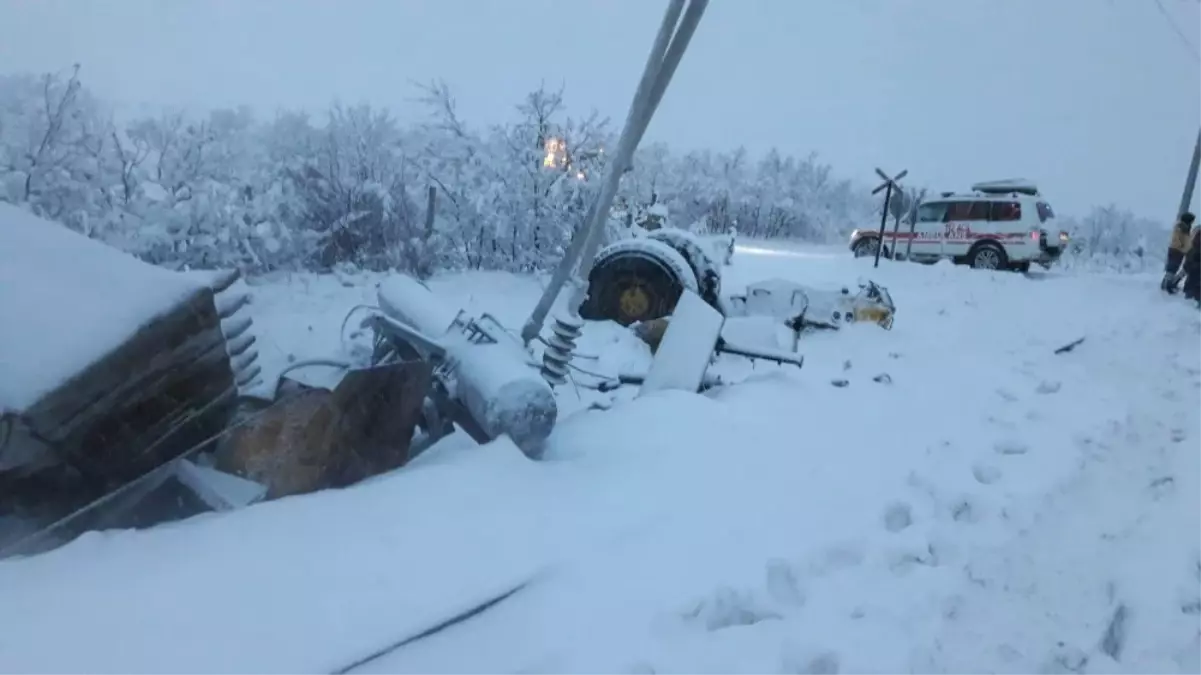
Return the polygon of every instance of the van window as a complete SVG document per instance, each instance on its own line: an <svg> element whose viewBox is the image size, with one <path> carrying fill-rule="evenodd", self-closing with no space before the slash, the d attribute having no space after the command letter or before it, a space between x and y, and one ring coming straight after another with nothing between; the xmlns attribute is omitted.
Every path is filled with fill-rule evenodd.
<svg viewBox="0 0 1201 675"><path fill-rule="evenodd" d="M949 203L947 215L945 220L948 222L971 221L984 221L989 219L989 202L985 201L957 201Z"/></svg>
<svg viewBox="0 0 1201 675"><path fill-rule="evenodd" d="M1056 217L1049 204L1045 202L1037 202L1037 209L1040 222L1044 223Z"/></svg>
<svg viewBox="0 0 1201 675"><path fill-rule="evenodd" d="M1016 202L996 201L991 203L990 220L995 221L1007 222L1020 221L1022 217L1021 202Z"/></svg>
<svg viewBox="0 0 1201 675"><path fill-rule="evenodd" d="M917 222L943 222L945 216L947 211L948 203L944 202L933 202L931 203L924 203L919 206L917 214Z"/></svg>

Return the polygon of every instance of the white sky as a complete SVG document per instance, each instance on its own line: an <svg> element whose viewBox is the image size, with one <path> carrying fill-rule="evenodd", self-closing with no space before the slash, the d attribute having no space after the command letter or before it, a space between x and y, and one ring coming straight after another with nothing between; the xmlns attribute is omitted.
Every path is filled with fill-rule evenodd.
<svg viewBox="0 0 1201 675"><path fill-rule="evenodd" d="M1201 117L1201 18L1198 0L1160 0L1193 47L1191 54L1152 0L713 0L646 138L668 142L679 149L744 145L756 153L773 146L802 155L814 150L840 174L871 182L873 165L894 172L908 167L914 182L937 190L963 188L977 180L1015 176L1035 178L1060 211L1079 212L1096 203L1112 201L1169 221L1176 207ZM265 112L294 107L323 108L334 99L390 106L402 120L418 116L409 82L441 77L451 83L467 120L481 124L512 117L514 104L541 81L564 85L573 113L596 108L621 124L665 2L641 0L0 0L0 71L56 71L79 61L85 82L99 94L125 106L144 104L199 108L248 104Z"/></svg>

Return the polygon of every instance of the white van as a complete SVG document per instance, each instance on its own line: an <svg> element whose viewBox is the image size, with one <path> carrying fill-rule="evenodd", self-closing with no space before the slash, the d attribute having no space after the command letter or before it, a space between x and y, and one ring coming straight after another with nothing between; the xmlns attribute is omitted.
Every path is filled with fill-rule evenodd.
<svg viewBox="0 0 1201 675"><path fill-rule="evenodd" d="M1047 268L1060 257L1068 242L1068 233L1055 228L1055 212L1031 181L1005 180L976 183L967 194L944 193L919 205L914 225L902 224L895 240L898 260L907 256L914 261L931 262L944 258L983 269L1011 269L1025 272L1034 262ZM874 255L881 238L879 231L858 229L852 232L850 246L856 257ZM887 231L883 235L884 246L883 255L889 256L894 246L894 233Z"/></svg>

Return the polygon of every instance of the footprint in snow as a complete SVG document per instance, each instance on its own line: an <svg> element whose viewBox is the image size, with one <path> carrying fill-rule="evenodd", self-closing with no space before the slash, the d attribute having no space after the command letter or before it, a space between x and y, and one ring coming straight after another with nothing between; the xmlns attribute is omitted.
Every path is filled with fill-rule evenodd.
<svg viewBox="0 0 1201 675"><path fill-rule="evenodd" d="M1042 672L1049 673L1083 673L1089 661L1088 654L1078 647L1060 641L1048 656L1047 661L1042 668Z"/></svg>
<svg viewBox="0 0 1201 675"><path fill-rule="evenodd" d="M949 509L950 515L955 522L972 523L978 522L981 518L981 511L970 498L964 497L953 502Z"/></svg>
<svg viewBox="0 0 1201 675"><path fill-rule="evenodd" d="M939 555L932 543L927 543L924 549L917 546L911 546L898 549L888 554L887 559L888 569L896 576L905 576L918 566L937 567L940 562Z"/></svg>
<svg viewBox="0 0 1201 675"><path fill-rule="evenodd" d="M852 568L862 564L866 556L864 546L858 542L848 542L831 546L818 553L808 560L806 568L808 573L814 576L820 576Z"/></svg>
<svg viewBox="0 0 1201 675"><path fill-rule="evenodd" d="M1019 400L1017 396L1010 392L1004 389L997 389L996 392L998 396L1007 402L1015 402Z"/></svg>
<svg viewBox="0 0 1201 675"><path fill-rule="evenodd" d="M722 587L698 602L691 608L680 614L685 621L702 625L707 631L711 632L735 626L750 626L768 620L777 620L782 618L780 614L765 606L753 593Z"/></svg>
<svg viewBox="0 0 1201 675"><path fill-rule="evenodd" d="M1035 389L1036 393L1041 394L1050 394L1057 393L1062 388L1062 383L1058 381L1049 381L1043 380Z"/></svg>
<svg viewBox="0 0 1201 675"><path fill-rule="evenodd" d="M787 653L783 655L780 672L784 674L807 675L837 675L840 671L840 660L838 654L832 651L825 651L808 658L801 658Z"/></svg>
<svg viewBox="0 0 1201 675"><path fill-rule="evenodd" d="M983 485L991 485L996 483L1002 478L1002 470L994 465L983 463L978 463L973 466L972 471L973 476L977 482Z"/></svg>
<svg viewBox="0 0 1201 675"><path fill-rule="evenodd" d="M1022 441L1015 439L1003 439L994 443L994 451L999 454L1004 455L1023 455L1028 453L1030 448L1028 444Z"/></svg>
<svg viewBox="0 0 1201 675"><path fill-rule="evenodd" d="M888 532L895 533L899 532L909 527L913 523L912 514L912 510L909 504L904 502L896 502L887 507L884 514L883 519L885 527Z"/></svg>
<svg viewBox="0 0 1201 675"><path fill-rule="evenodd" d="M987 423L1005 430L1015 430L1018 428L1016 424L1007 420L995 417L996 416L988 416Z"/></svg>
<svg viewBox="0 0 1201 675"><path fill-rule="evenodd" d="M806 598L792 565L783 560L773 560L768 563L766 570L766 584L768 595L775 601L784 605L799 607L805 604Z"/></svg>

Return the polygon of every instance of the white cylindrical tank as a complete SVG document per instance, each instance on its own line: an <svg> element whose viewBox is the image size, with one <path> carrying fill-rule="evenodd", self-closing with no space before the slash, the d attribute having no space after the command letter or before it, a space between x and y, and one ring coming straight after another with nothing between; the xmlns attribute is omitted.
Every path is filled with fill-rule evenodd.
<svg viewBox="0 0 1201 675"><path fill-rule="evenodd" d="M557 419L557 404L551 387L528 362L529 356L517 341L502 338L495 343L469 341L465 335L450 329L458 313L457 308L447 304L414 278L396 274L380 284L377 295L380 307L384 313L415 328L424 334L441 342L446 348L453 381L451 394L460 401L488 437L495 438L506 435L529 456L538 456Z"/></svg>

